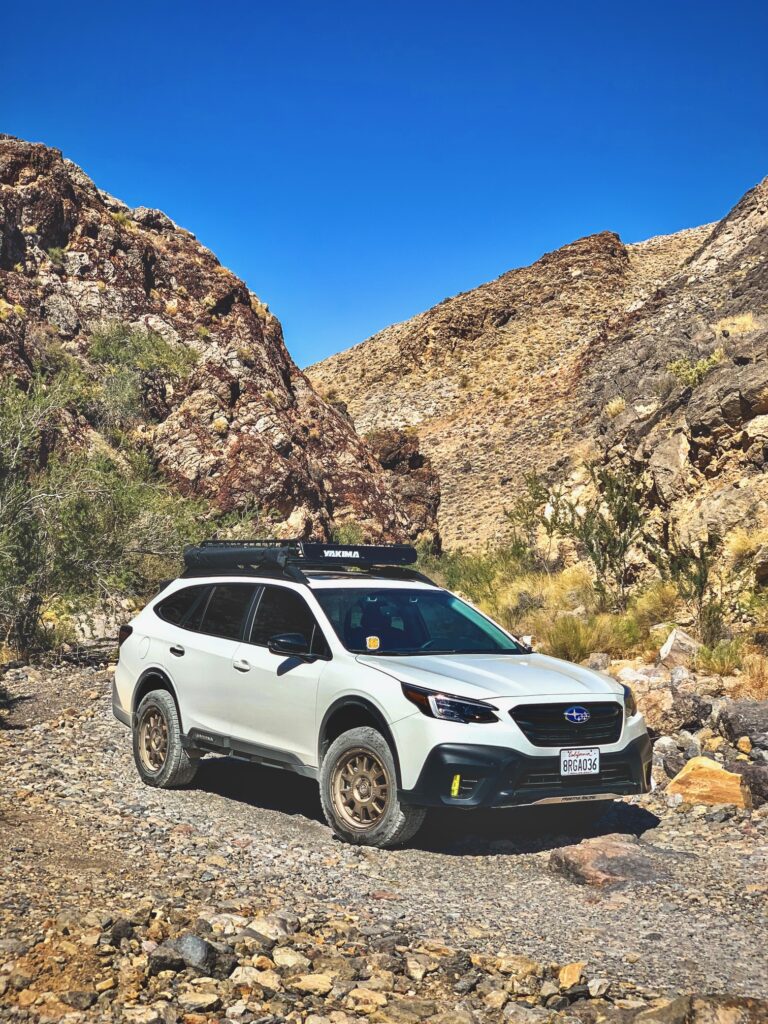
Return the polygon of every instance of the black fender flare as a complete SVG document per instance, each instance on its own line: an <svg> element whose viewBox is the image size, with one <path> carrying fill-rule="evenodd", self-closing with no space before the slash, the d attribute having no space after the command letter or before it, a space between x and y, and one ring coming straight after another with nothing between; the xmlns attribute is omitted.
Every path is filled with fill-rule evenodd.
<svg viewBox="0 0 768 1024"><path fill-rule="evenodd" d="M134 717L143 696L152 689L163 689L170 693L176 706L182 733L184 733L182 718L178 697L174 686L168 674L162 669L154 666L148 668L140 675L134 688L132 700L132 715ZM144 685L151 679L155 679L163 685L155 687L148 687ZM142 697L138 698L140 693Z"/></svg>
<svg viewBox="0 0 768 1024"><path fill-rule="evenodd" d="M328 724L338 712L350 709L356 709L364 712L373 719L377 727L388 743L392 752L396 772L398 789L401 787L401 772L397 745L388 722L378 707L363 697L355 695L350 695L339 698L330 705L323 716L318 735L318 765L321 765L328 745L325 740Z"/></svg>

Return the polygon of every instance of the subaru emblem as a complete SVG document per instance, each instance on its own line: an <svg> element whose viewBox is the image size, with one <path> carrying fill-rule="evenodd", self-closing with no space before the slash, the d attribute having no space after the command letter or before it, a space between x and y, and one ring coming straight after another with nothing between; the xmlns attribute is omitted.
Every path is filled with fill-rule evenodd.
<svg viewBox="0 0 768 1024"><path fill-rule="evenodd" d="M590 713L584 706L573 706L568 708L564 712L564 717L569 723L576 724L583 724L590 720Z"/></svg>

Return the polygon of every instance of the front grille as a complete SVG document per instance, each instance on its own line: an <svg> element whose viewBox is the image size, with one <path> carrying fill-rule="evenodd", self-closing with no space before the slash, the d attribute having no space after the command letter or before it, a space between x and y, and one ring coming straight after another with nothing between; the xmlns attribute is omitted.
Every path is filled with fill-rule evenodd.
<svg viewBox="0 0 768 1024"><path fill-rule="evenodd" d="M510 715L529 741L535 746L550 747L583 746L614 743L620 738L623 720L623 707L617 701L579 704L590 712L589 722L581 724L570 723L564 716L566 710L574 706L573 702L560 704L542 704L520 705L510 710Z"/></svg>
<svg viewBox="0 0 768 1024"><path fill-rule="evenodd" d="M543 769L532 767L517 781L516 786L520 790L564 788L603 787L607 788L613 785L624 785L633 783L633 778L629 766L625 764L604 765L599 774L580 776L561 776L556 767Z"/></svg>

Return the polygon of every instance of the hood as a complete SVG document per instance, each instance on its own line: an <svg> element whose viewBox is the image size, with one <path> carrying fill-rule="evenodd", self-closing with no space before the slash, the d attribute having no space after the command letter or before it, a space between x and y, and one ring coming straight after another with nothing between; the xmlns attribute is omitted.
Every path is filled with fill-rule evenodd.
<svg viewBox="0 0 768 1024"><path fill-rule="evenodd" d="M357 661L412 685L466 697L485 699L493 697L526 698L548 695L561 695L567 698L595 696L621 696L623 692L620 684L607 675L564 661L537 653L526 655L497 655L491 654L459 655L380 656L358 655Z"/></svg>

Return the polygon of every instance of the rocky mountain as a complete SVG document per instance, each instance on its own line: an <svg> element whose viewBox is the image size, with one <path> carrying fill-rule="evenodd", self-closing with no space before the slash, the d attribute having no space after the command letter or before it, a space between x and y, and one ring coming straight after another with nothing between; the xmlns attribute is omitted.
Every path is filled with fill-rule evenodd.
<svg viewBox="0 0 768 1024"><path fill-rule="evenodd" d="M153 417L136 442L145 447L168 480L184 494L209 497L223 511L257 506L283 535L323 536L350 520L371 537L398 539L432 529L439 490L424 458L414 452L413 440L389 434L390 453L406 445L407 454L384 467L343 415L321 399L286 351L280 324L262 301L190 233L153 208L131 208L101 190L58 150L0 135L0 370L26 388L42 349L54 344L87 368L92 335L104 323L126 325L157 334L171 347L192 352L196 366L180 384L155 373ZM74 419L57 443L94 442L92 423ZM413 463L419 476L410 478Z"/></svg>
<svg viewBox="0 0 768 1024"><path fill-rule="evenodd" d="M696 517L719 530L750 513L757 523L765 521L762 454L765 443L763 381L767 383L766 330L768 179L751 191L722 222L630 245L608 232L581 239L476 289L451 299L307 370L308 376L324 394L346 405L360 433L396 426L414 431L441 481L440 533L448 546L477 544L504 534L504 513L525 471L532 469L579 484L579 468L587 458L619 456L646 476L649 501L688 521Z"/></svg>

